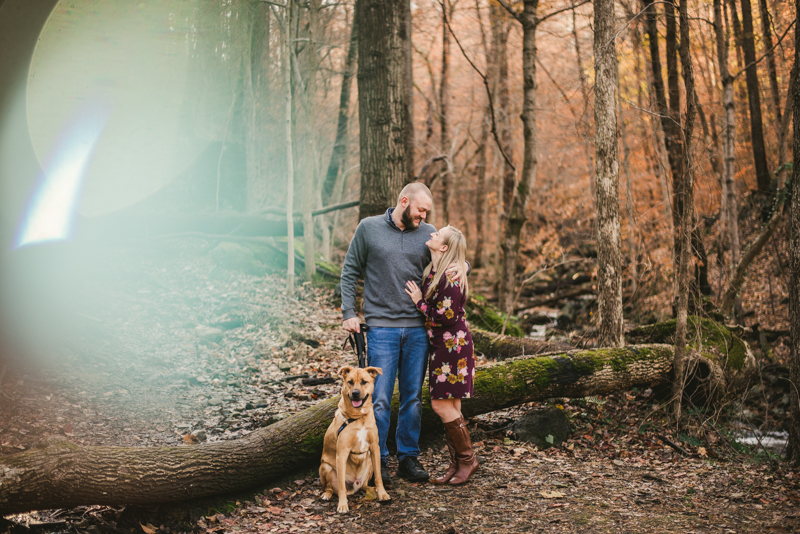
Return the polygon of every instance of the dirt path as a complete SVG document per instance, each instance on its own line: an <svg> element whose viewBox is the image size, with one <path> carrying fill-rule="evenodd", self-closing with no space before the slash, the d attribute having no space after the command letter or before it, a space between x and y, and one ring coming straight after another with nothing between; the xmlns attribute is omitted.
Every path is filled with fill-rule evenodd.
<svg viewBox="0 0 800 534"><path fill-rule="evenodd" d="M15 454L59 434L76 443L139 446L188 446L199 441L234 439L339 392L330 375L354 357L340 349L343 335L332 291L304 286L295 299L284 296L279 275L253 276L222 268L212 260L215 243L194 240L133 249L110 249L72 281L78 293L88 295L71 312L66 335L44 358L28 362L4 378L0 400L0 454ZM219 513L209 508L199 520L167 522L161 532L482 532L791 532L800 530L798 474L771 463L754 463L717 441L684 447L690 456L681 456L657 437L666 424L648 396L640 392L627 392L604 399L605 404L559 400L572 422L573 436L563 447L542 452L508 438L500 428L529 405L471 420L482 468L470 484L459 488L407 483L394 477L391 504L379 504L361 495L351 499L351 514L340 518L330 504L320 501L315 465L287 481L267 482L260 492ZM133 522L111 508L90 507L67 511L49 511L13 517L1 530L29 531L22 526L36 520L52 523L50 527L37 526L38 532L149 532L148 520ZM434 436L425 441L422 462L434 472L444 469L441 439Z"/></svg>

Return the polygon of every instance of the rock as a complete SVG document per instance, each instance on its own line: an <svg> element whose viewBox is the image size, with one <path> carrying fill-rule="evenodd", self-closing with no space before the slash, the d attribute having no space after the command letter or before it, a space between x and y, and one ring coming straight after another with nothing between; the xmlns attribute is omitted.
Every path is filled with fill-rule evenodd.
<svg viewBox="0 0 800 534"><path fill-rule="evenodd" d="M209 341L217 342L221 340L223 335L222 330L204 325L197 325L194 330L197 336L201 339Z"/></svg>
<svg viewBox="0 0 800 534"><path fill-rule="evenodd" d="M218 397L211 397L207 402L209 406L218 406L222 404L222 400Z"/></svg>
<svg viewBox="0 0 800 534"><path fill-rule="evenodd" d="M574 324L575 321L572 315L565 313L561 313L556 319L556 323L560 329L565 329Z"/></svg>
<svg viewBox="0 0 800 534"><path fill-rule="evenodd" d="M549 407L541 409L534 409L521 416L512 426L511 430L519 441L527 441L542 450L559 445L566 440L570 433L570 425L567 417L563 410L553 407Z"/></svg>
<svg viewBox="0 0 800 534"><path fill-rule="evenodd" d="M207 440L207 435L205 431L205 430L200 429L202 430L197 430L192 433L198 441L202 442Z"/></svg>
<svg viewBox="0 0 800 534"><path fill-rule="evenodd" d="M532 312L534 313L527 314L523 319L526 324L535 325L548 325L552 322L551 318L544 314L536 312Z"/></svg>
<svg viewBox="0 0 800 534"><path fill-rule="evenodd" d="M222 242L219 245L209 252L209 257L215 262L217 266L226 269L258 276L263 274L264 270L263 265L257 260L253 251L236 243Z"/></svg>
<svg viewBox="0 0 800 534"><path fill-rule="evenodd" d="M278 369L281 371L285 372L291 370L292 366L293 365L288 362L282 362L278 363Z"/></svg>

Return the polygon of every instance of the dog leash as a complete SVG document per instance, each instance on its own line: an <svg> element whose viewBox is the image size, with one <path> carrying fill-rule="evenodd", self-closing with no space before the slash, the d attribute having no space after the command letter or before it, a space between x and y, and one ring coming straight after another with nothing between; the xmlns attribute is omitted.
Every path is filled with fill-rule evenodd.
<svg viewBox="0 0 800 534"><path fill-rule="evenodd" d="M357 357L358 361L358 365L361 369L367 367L367 351L365 333L370 330L367 324L361 324L359 333L350 333L348 337L345 340L342 348L344 351L348 344L349 343Z"/></svg>

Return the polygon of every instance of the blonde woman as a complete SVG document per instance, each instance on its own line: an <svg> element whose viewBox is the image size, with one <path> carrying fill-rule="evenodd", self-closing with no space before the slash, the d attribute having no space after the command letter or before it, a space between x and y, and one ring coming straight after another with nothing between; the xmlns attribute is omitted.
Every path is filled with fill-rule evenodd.
<svg viewBox="0 0 800 534"><path fill-rule="evenodd" d="M465 483L478 468L478 462L473 451L466 423L461 412L461 399L473 397L473 380L475 366L473 344L465 319L465 307L468 290L467 276L463 269L465 264L466 240L461 232L450 225L432 233L431 238L426 244L430 251L432 260L423 273L423 282L421 290L414 281L407 281L406 292L426 318L426 326L431 345L429 363L429 382L432 407L444 424L450 457L450 466L443 476L432 481L438 484L459 485ZM461 272L446 273L444 267L450 265L461 265Z"/></svg>

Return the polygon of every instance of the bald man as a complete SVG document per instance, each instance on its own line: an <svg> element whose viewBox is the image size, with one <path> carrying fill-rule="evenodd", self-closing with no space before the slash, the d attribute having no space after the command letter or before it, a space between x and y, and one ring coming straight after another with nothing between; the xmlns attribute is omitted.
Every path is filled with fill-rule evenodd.
<svg viewBox="0 0 800 534"><path fill-rule="evenodd" d="M383 374L377 377L373 394L374 410L379 434L382 476L385 483L390 480L387 464L388 451L387 442L391 411L391 402L396 376L399 380L400 402L396 434L397 452L399 463L398 475L415 482L428 480L429 476L418 460L421 419L421 391L427 364L428 338L424 324L424 318L404 291L406 281L411 280L421 283L423 270L431 260L430 253L425 244L437 229L424 221L432 206L432 197L429 188L420 182L405 185L399 196L397 205L381 215L364 218L358 226L345 258L341 279L343 326L348 332L360 332L360 321L355 312L356 284L361 276L364 280L364 315L368 330L369 365L382 368Z"/></svg>

